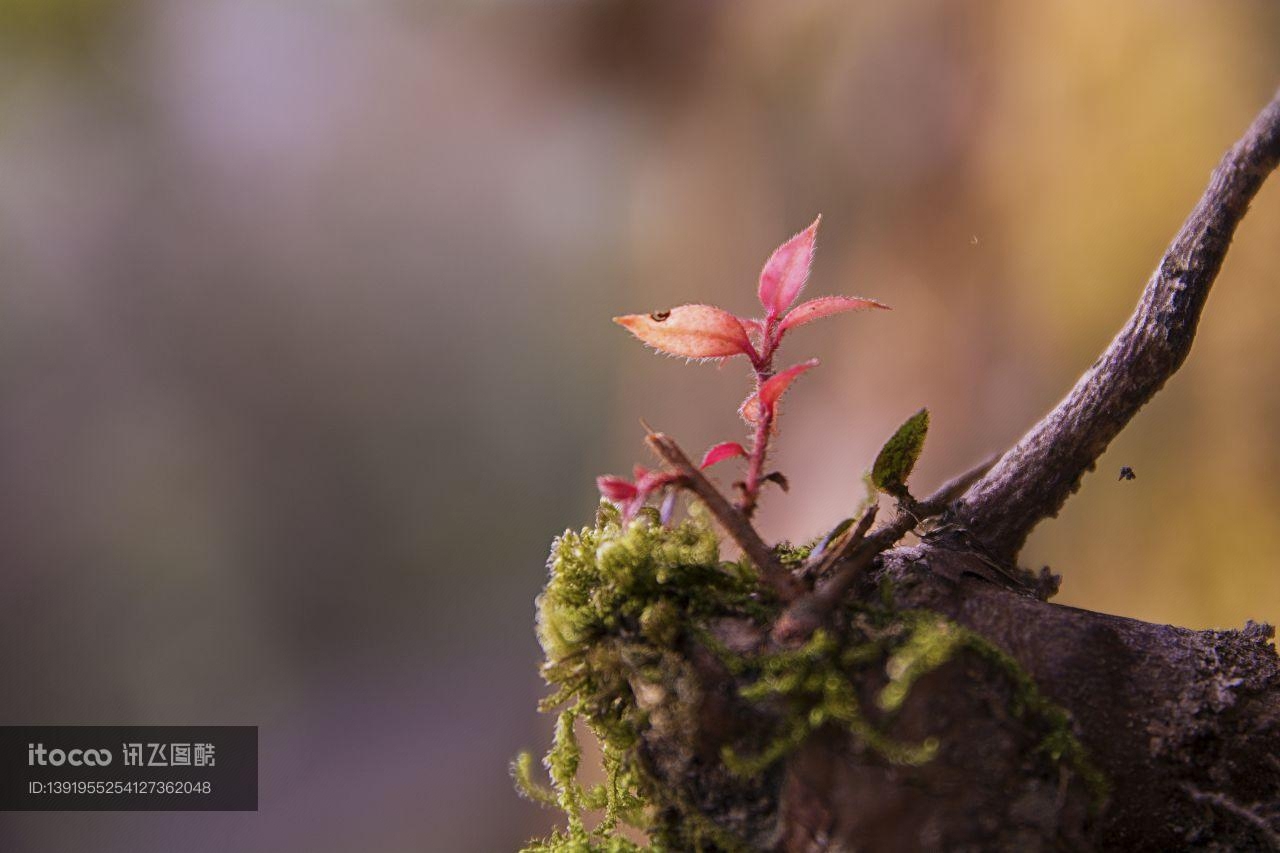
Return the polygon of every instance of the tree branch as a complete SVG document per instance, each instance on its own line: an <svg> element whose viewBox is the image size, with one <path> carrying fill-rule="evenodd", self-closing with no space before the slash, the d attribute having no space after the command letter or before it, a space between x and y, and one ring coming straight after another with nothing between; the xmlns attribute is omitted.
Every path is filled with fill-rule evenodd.
<svg viewBox="0 0 1280 853"><path fill-rule="evenodd" d="M988 459L976 467L943 483L936 491L923 501L914 502L910 507L901 507L892 521L867 535L878 509L876 505L868 507L855 526L832 545L833 553L829 558L824 558L814 575L820 582L816 589L792 603L776 622L772 634L774 640L785 645L793 645L808 639L816 628L824 623L861 575L879 555L894 545L923 521L943 513L951 502L980 477L990 470L995 460Z"/></svg>
<svg viewBox="0 0 1280 853"><path fill-rule="evenodd" d="M851 525L831 542L824 553L818 554L816 561L812 555L800 571L802 577L814 579L826 577L835 566L842 561L861 543L878 513L878 504L873 503L863 513L856 523Z"/></svg>
<svg viewBox="0 0 1280 853"><path fill-rule="evenodd" d="M769 546L764 543L745 515L731 504L700 471L671 437L659 432L650 432L646 438L650 448L682 477L682 485L699 497L719 523L759 570L763 581L778 594L783 601L792 601L800 591L800 585L780 563Z"/></svg>
<svg viewBox="0 0 1280 853"><path fill-rule="evenodd" d="M1236 227L1261 185L1280 160L1280 97L1278 93L1216 167L1204 194L1164 254L1129 321L1098 360L1078 381L1069 394L1000 459L990 472L970 488L956 508L957 520L997 559L1013 562L1031 530L1043 518L1055 516L1111 441L1181 365L1190 350L1202 308L1219 271Z"/></svg>
<svg viewBox="0 0 1280 853"><path fill-rule="evenodd" d="M900 509L893 521L860 540L848 553L847 559L834 575L815 591L814 595L822 612L828 612L838 604L859 574L881 553L894 545L922 522L944 512L948 505L976 480L991 469L994 459L988 459L976 467L945 482L927 498Z"/></svg>

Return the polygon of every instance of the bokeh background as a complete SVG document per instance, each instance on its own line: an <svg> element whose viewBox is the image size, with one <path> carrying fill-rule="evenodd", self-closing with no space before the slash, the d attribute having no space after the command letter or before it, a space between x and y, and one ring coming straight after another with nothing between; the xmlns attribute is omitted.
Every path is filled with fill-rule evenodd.
<svg viewBox="0 0 1280 853"><path fill-rule="evenodd" d="M739 372L653 357L607 319L696 300L750 312L758 267L773 247L822 212L826 218L811 292L873 295L897 310L825 321L795 334L783 355L824 359L789 395L778 458L794 489L767 501L761 523L769 536L806 539L841 517L861 496L860 476L883 438L921 404L933 409L933 433L916 479L924 489L1012 441L1064 392L1115 332L1218 158L1280 83L1280 7L1269 0L1108 2L543 0L435 3L410 0L0 0L0 723L247 723L261 726L261 810L255 814L0 814L2 851L506 851L547 828L552 816L515 797L504 768L517 749L546 747L532 613L552 535L591 518L594 476L643 462L641 416L698 450L742 431L733 411L747 388ZM1061 602L1198 628L1280 618L1280 342L1280 186L1267 186L1238 234L1188 365L1110 450L1059 519L1041 526L1023 556L1065 574Z"/></svg>

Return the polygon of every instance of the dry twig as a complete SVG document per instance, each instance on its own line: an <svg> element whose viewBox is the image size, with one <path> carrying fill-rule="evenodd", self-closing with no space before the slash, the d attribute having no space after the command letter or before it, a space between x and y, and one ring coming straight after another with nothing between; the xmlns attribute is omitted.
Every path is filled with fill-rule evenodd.
<svg viewBox="0 0 1280 853"><path fill-rule="evenodd" d="M846 535L839 545L837 559L831 561L832 575L814 591L798 599L778 619L773 630L773 639L786 643L806 640L828 617L855 582L880 554L893 546L921 522L944 512L955 498L990 469L995 460L990 458L978 466L946 482L926 499L901 508L893 521L866 536L875 515L875 506L865 512L854 531ZM824 569L817 574L820 578L826 567L824 559Z"/></svg>
<svg viewBox="0 0 1280 853"><path fill-rule="evenodd" d="M1012 563L1033 527L1041 520L1055 515L1114 437L1182 364L1190 349L1202 309L1225 256L1236 227L1266 177L1280 163L1280 94L1264 109L1213 172L1209 186L1173 240L1148 283L1131 318L1094 365L1079 380L1070 393L999 460L995 467L966 493L957 511L961 525L977 536L993 557Z"/></svg>
<svg viewBox="0 0 1280 853"><path fill-rule="evenodd" d="M655 453L683 478L681 484L697 496L734 541L757 567L764 582L784 601L791 601L800 593L800 585L780 563L772 550L760 537L746 516L729 502L701 472L672 438L660 432L650 432L646 440Z"/></svg>

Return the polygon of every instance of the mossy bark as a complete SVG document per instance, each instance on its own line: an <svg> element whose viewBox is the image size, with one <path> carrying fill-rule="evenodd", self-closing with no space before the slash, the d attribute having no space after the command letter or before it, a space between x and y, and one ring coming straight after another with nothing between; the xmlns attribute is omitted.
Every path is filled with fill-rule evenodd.
<svg viewBox="0 0 1280 853"><path fill-rule="evenodd" d="M716 749L754 737L763 750L784 710L744 704L735 677L693 639L685 648L700 681L677 727L653 726L641 736L647 769L750 849L783 851L1044 850L1273 850L1280 819L1280 671L1268 627L1251 624L1240 631L1192 631L1055 605L981 580L980 564L961 552L926 545L890 551L854 596L872 600L889 588L894 610L938 612L989 643L997 654L966 646L912 684L899 710L876 720L886 738L905 744L935 739L939 747L931 760L916 764L894 762L842 725L823 725L767 772L746 781L725 771ZM719 640L745 650L767 641L767 627L736 620L717 625ZM872 668L855 687L870 709L888 681L883 669ZM1026 713L1028 683L1063 715ZM1082 747L1087 761L1075 764L1062 754L1063 736Z"/></svg>
<svg viewBox="0 0 1280 853"><path fill-rule="evenodd" d="M1269 627L1251 624L1241 631L1197 632L1054 605L1043 599L1053 584L997 584L981 556L941 537L887 551L853 587L825 625L800 643L779 643L775 628L785 609L742 563L720 562L713 532L698 517L669 530L650 517L627 525L606 507L595 527L561 537L552 555L552 579L538 604L548 680L558 689L551 704L567 707L547 763L555 791L533 783L527 761L517 769L526 793L566 810L569 831L531 850L635 850L612 832L618 820L641 825L657 850L890 851L1275 849L1280 819L1280 670ZM579 753L571 730L580 717L604 743L610 782L588 791L575 783ZM784 564L803 561L808 549L780 549ZM582 814L592 809L606 815L595 832Z"/></svg>

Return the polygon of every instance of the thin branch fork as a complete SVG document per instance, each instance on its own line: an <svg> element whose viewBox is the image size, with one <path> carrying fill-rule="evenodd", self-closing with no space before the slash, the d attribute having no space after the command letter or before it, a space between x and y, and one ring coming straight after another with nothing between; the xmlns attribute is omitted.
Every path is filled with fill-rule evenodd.
<svg viewBox="0 0 1280 853"><path fill-rule="evenodd" d="M796 600L777 620L772 631L774 641L787 645L804 641L825 622L857 580L871 565L880 554L892 547L923 521L943 513L955 499L992 468L996 461L994 456L972 469L945 482L927 498L902 507L892 521L868 535L868 531L876 515L877 506L869 507L855 527L833 545L835 557L831 562L834 573L812 592Z"/></svg>
<svg viewBox="0 0 1280 853"><path fill-rule="evenodd" d="M878 512L878 504L872 504L863 513L857 521L832 541L824 553L816 555L817 559L811 558L800 571L802 577L816 579L826 577L835 566L847 558L858 545L862 542L874 521Z"/></svg>
<svg viewBox="0 0 1280 853"><path fill-rule="evenodd" d="M814 576L819 577L837 566L841 569L824 587L803 597L820 601L823 611L831 609L852 583L862 566L893 545L923 520L941 514L954 499L991 468L995 462L993 458L943 484L928 498L904 508L891 523L867 536L879 508L874 505L868 508L854 526L833 543ZM763 541L746 515L727 500L693 463L674 439L663 433L650 430L645 438L652 451L679 475L679 485L695 494L759 570L763 581L785 602L794 602L806 591L804 582L785 568L768 545Z"/></svg>
<svg viewBox="0 0 1280 853"><path fill-rule="evenodd" d="M1264 181L1280 162L1280 93L1276 95L1214 170L1207 189L1171 243L1144 290L1133 315L1099 359L1078 381L1069 394L1002 456L994 468L969 489L955 508L958 522L996 558L1012 563L1034 526L1045 517L1054 517L1110 442L1183 363L1190 350L1201 312L1238 224Z"/></svg>
<svg viewBox="0 0 1280 853"><path fill-rule="evenodd" d="M880 553L893 546L923 521L943 513L951 502L991 469L996 460L991 458L972 469L944 483L926 499L903 507L893 521L863 539L851 550L837 573L813 593L823 612L829 612L840 601L856 579Z"/></svg>

